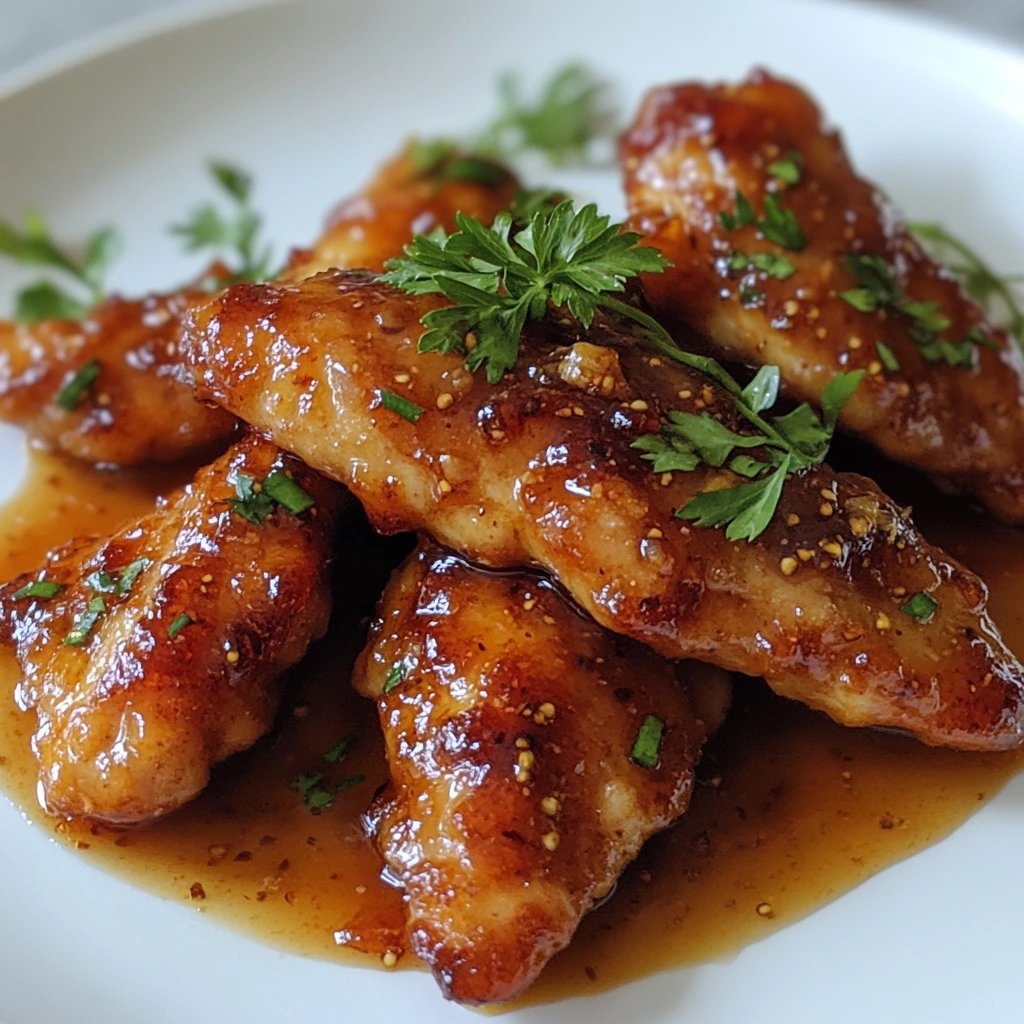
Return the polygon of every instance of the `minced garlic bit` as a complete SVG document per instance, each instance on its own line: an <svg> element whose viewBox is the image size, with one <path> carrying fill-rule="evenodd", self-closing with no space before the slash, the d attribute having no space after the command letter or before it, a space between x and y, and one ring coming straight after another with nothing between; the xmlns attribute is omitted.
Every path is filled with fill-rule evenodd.
<svg viewBox="0 0 1024 1024"><path fill-rule="evenodd" d="M774 917L774 911L772 905L767 902L761 902L756 907L756 912L760 917L768 919Z"/></svg>
<svg viewBox="0 0 1024 1024"><path fill-rule="evenodd" d="M823 502L819 507L819 513L821 516L826 518L832 516L834 512L834 508L829 502Z"/></svg>
<svg viewBox="0 0 1024 1024"><path fill-rule="evenodd" d="M229 664L236 664L239 660L240 656L237 650L232 649L227 651L225 656L226 660Z"/></svg>
<svg viewBox="0 0 1024 1024"><path fill-rule="evenodd" d="M444 410L450 407L454 401L454 396L450 393L445 392L438 395L436 401L436 405L439 410Z"/></svg>
<svg viewBox="0 0 1024 1024"><path fill-rule="evenodd" d="M382 955L381 960L383 966L390 969L396 966L398 961L398 956L393 950L388 950Z"/></svg>
<svg viewBox="0 0 1024 1024"><path fill-rule="evenodd" d="M883 612L879 612L875 623L876 629L883 631L888 630L891 626L891 622L888 616Z"/></svg>
<svg viewBox="0 0 1024 1024"><path fill-rule="evenodd" d="M542 839L543 846L550 852L554 852L558 848L560 841L559 833L555 831L552 831L545 834Z"/></svg>
<svg viewBox="0 0 1024 1024"><path fill-rule="evenodd" d="M633 401L629 404L629 408L634 411L647 411L649 407L648 403L642 399L638 399Z"/></svg>
<svg viewBox="0 0 1024 1024"><path fill-rule="evenodd" d="M557 798L551 796L547 796L541 800L541 808L544 814L550 817L556 817L559 813L561 809L561 805Z"/></svg>
<svg viewBox="0 0 1024 1024"><path fill-rule="evenodd" d="M531 611L536 605L538 601L534 598L529 598L523 601L523 607L525 611Z"/></svg>
<svg viewBox="0 0 1024 1024"><path fill-rule="evenodd" d="M450 493L452 489L452 485L445 479L442 478L438 483L438 488L441 493L444 494Z"/></svg>
<svg viewBox="0 0 1024 1024"><path fill-rule="evenodd" d="M780 569L784 575L789 576L793 574L798 567L798 563L797 559L791 556L786 556L780 560Z"/></svg>

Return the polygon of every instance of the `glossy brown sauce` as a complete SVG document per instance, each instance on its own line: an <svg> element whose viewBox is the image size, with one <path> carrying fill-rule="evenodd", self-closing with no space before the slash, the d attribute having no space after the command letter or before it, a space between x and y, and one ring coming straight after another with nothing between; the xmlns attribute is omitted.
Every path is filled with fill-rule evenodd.
<svg viewBox="0 0 1024 1024"><path fill-rule="evenodd" d="M733 713L705 759L692 807L679 825L651 843L608 901L586 919L571 947L554 961L520 1004L594 992L664 968L721 958L812 911L885 867L944 837L996 793L1021 764L1022 756L965 754L929 749L899 736L845 729L802 707L774 698L761 683L741 683ZM363 837L360 816L386 775L373 706L350 693L348 679L368 612L399 550L392 541L375 544L366 536L364 569L345 574L333 633L295 673L274 734L218 771L203 798L156 826L130 832L53 821L40 812L35 797L35 766L27 746L33 723L10 699L19 671L10 655L0 651L0 784L17 804L86 857L151 892L192 905L219 921L294 952L361 964L379 964L384 953L402 949L400 894L379 880L380 860ZM102 473L34 452L27 481L0 515L0 578L37 566L46 550L79 533L105 533L190 474L181 469L152 474ZM948 501L926 501L916 517L927 533L982 575L992 588L992 612L1012 648L1024 655L1024 549L1019 533ZM297 776L312 769L337 780L361 771L368 777L320 815L308 812L293 784ZM320 756L350 732L358 736L356 747L340 766L325 766ZM351 580L363 580L363 592L352 593Z"/></svg>

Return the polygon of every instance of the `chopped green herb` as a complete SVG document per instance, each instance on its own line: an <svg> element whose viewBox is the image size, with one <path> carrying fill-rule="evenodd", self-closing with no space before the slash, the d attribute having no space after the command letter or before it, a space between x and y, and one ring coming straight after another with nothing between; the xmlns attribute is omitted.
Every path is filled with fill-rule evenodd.
<svg viewBox="0 0 1024 1024"><path fill-rule="evenodd" d="M399 415L412 424L416 424L426 410L404 397L386 389L379 390L382 405L387 409Z"/></svg>
<svg viewBox="0 0 1024 1024"><path fill-rule="evenodd" d="M97 596L90 599L87 605L87 611L80 616L65 638L64 646L83 646L100 617L106 612L106 604L102 597Z"/></svg>
<svg viewBox="0 0 1024 1024"><path fill-rule="evenodd" d="M864 375L864 371L836 375L823 390L821 419L806 403L781 416L764 419L761 413L773 406L778 396L780 373L777 367L765 365L743 390L714 360L686 355L678 360L706 372L731 393L737 410L757 431L750 434L739 435L710 415L670 412L658 435L644 435L632 444L652 464L655 472L690 471L702 465L728 468L753 482L697 495L675 514L702 527L725 528L728 540L753 540L766 529L774 515L788 473L821 463L827 454L838 416ZM757 449L757 453L746 454L741 449Z"/></svg>
<svg viewBox="0 0 1024 1024"><path fill-rule="evenodd" d="M173 639L186 627L194 623L194 621L187 613L181 612L173 621L168 628L168 638Z"/></svg>
<svg viewBox="0 0 1024 1024"><path fill-rule="evenodd" d="M324 775L316 770L299 775L292 784L302 796L307 809L314 812L319 812L330 808L333 804L337 794L363 782L366 777L361 773L345 778L336 783L324 783Z"/></svg>
<svg viewBox="0 0 1024 1024"><path fill-rule="evenodd" d="M737 189L735 195L735 213L724 211L719 212L719 219L725 229L730 232L757 223L757 218L755 210L745 195Z"/></svg>
<svg viewBox="0 0 1024 1024"><path fill-rule="evenodd" d="M787 185L793 186L798 185L801 179L802 157L800 153L793 151L785 157L770 163L767 168L769 174Z"/></svg>
<svg viewBox="0 0 1024 1024"><path fill-rule="evenodd" d="M623 291L625 281L642 272L657 273L670 265L657 250L642 245L638 234L623 231L589 204L577 211L568 199L552 209L539 209L528 225L512 234L512 214L500 213L491 227L460 213L456 218L459 231L448 237L415 236L402 258L390 260L382 280L414 295L442 293L456 305L428 312L421 320L427 329L419 340L419 351L459 352L467 355L466 366L472 371L484 366L490 383L497 382L517 361L521 333L527 320L543 318L550 305L564 309L588 328L599 306L634 319L663 337L668 336L648 315L611 295ZM477 338L477 347L468 352L464 339L471 331Z"/></svg>
<svg viewBox="0 0 1024 1024"><path fill-rule="evenodd" d="M938 223L914 223L909 227L924 243L933 256L945 263L949 270L960 278L966 291L1015 338L1019 345L1024 349L1024 309L1020 295L1020 287L1024 279L1024 275L999 275L973 250Z"/></svg>
<svg viewBox="0 0 1024 1024"><path fill-rule="evenodd" d="M281 470L275 470L267 476L263 483L263 492L294 515L299 515L315 506L315 501L296 481Z"/></svg>
<svg viewBox="0 0 1024 1024"><path fill-rule="evenodd" d="M399 686L404 680L406 673L406 668L403 662L398 662L391 667L388 673L384 684L383 691L385 695L389 694Z"/></svg>
<svg viewBox="0 0 1024 1024"><path fill-rule="evenodd" d="M575 62L562 68L549 79L537 100L531 103L523 98L520 81L514 76L506 75L499 82L500 111L494 121L471 142L470 149L475 152L500 158L508 158L524 151L540 152L551 164L560 165L584 161L589 145L599 138L611 139L615 133L614 113L608 102L609 86L583 65Z"/></svg>
<svg viewBox="0 0 1024 1024"><path fill-rule="evenodd" d="M762 218L758 219L753 206L744 194L738 190L735 193L735 214L724 211L719 212L719 218L724 228L729 232L754 224L766 239L792 251L800 251L805 248L806 241L796 216L792 211L783 207L775 195L769 194L765 196L765 212Z"/></svg>
<svg viewBox="0 0 1024 1024"><path fill-rule="evenodd" d="M37 598L45 600L51 599L59 594L65 589L63 585L48 579L42 578L30 582L14 592L13 599L18 600L26 598Z"/></svg>
<svg viewBox="0 0 1024 1024"><path fill-rule="evenodd" d="M323 761L329 764L335 764L344 758L354 745L357 738L355 734L350 734L342 739L341 741L322 755Z"/></svg>
<svg viewBox="0 0 1024 1024"><path fill-rule="evenodd" d="M259 527L278 505L295 515L300 515L315 505L315 500L297 483L282 470L273 470L262 483L257 483L253 477L240 471L236 473L234 482L236 497L225 501L238 516Z"/></svg>
<svg viewBox="0 0 1024 1024"><path fill-rule="evenodd" d="M87 241L81 258L77 258L55 242L43 217L35 210L26 215L24 230L20 232L7 223L0 220L0 253L21 264L37 264L72 278L78 292L70 292L50 281L39 281L22 290L16 298L15 318L27 324L35 324L47 319L80 319L102 300L104 278L120 247L120 238L112 228L104 228L94 233Z"/></svg>
<svg viewBox="0 0 1024 1024"><path fill-rule="evenodd" d="M744 271L751 267L761 271L778 280L786 280L795 273L796 267L790 260L777 254L764 252L759 252L748 255L738 250L731 254L728 260L728 268L733 271Z"/></svg>
<svg viewBox="0 0 1024 1024"><path fill-rule="evenodd" d="M459 180L476 182L485 186L497 186L508 180L511 173L500 164L490 159L461 151L458 144L444 139L413 142L409 150L409 158L416 175L430 179L439 185L448 181Z"/></svg>
<svg viewBox="0 0 1024 1024"><path fill-rule="evenodd" d="M238 471L235 476L235 488L237 497L226 502L237 515L254 525L260 526L273 510L275 505L274 499L270 495L263 492L262 488L252 476Z"/></svg>
<svg viewBox="0 0 1024 1024"><path fill-rule="evenodd" d="M209 164L210 173L233 207L233 211L226 216L210 203L195 210L187 222L171 226L170 232L183 238L187 252L207 250L219 258L232 257L236 267L229 275L214 282L216 288L242 281L259 281L267 279L271 274L272 249L257 241L263 220L251 206L252 178L248 173L236 166L215 160Z"/></svg>
<svg viewBox="0 0 1024 1024"><path fill-rule="evenodd" d="M929 621L940 607L939 603L926 592L920 592L913 595L906 603L901 606L901 611L921 624Z"/></svg>
<svg viewBox="0 0 1024 1024"><path fill-rule="evenodd" d="M979 328L973 328L961 341L953 342L941 335L952 325L949 318L943 314L940 303L932 301L921 301L906 298L892 274L890 267L882 257L874 254L846 254L843 261L856 278L860 287L840 292L839 297L859 312L871 313L881 309L887 309L910 318L911 322L908 332L925 361L932 363L944 362L952 366L973 366L974 347L991 343ZM884 346L879 345L879 355L888 370L892 362L899 365L891 349L886 348L890 358L888 362L882 353Z"/></svg>
<svg viewBox="0 0 1024 1024"><path fill-rule="evenodd" d="M891 373L899 372L900 368L900 364L890 347L880 341L876 343L876 348L881 362L886 370Z"/></svg>
<svg viewBox="0 0 1024 1024"><path fill-rule="evenodd" d="M116 585L116 592L120 595L125 595L129 593L138 577L151 563L149 559L144 557L136 560L129 564L123 571Z"/></svg>
<svg viewBox="0 0 1024 1024"><path fill-rule="evenodd" d="M105 571L97 570L85 579L84 584L96 593L114 593L117 589L117 585L114 579Z"/></svg>
<svg viewBox="0 0 1024 1024"><path fill-rule="evenodd" d="M765 196L765 215L758 223L758 227L765 238L791 251L801 251L806 247L806 241L796 215L790 210L783 207L775 195L769 194Z"/></svg>
<svg viewBox="0 0 1024 1024"><path fill-rule="evenodd" d="M666 725L664 721L656 716L650 714L645 717L636 736L629 758L640 767L651 770L658 768Z"/></svg>
<svg viewBox="0 0 1024 1024"><path fill-rule="evenodd" d="M101 363L97 360L93 359L84 364L62 387L55 398L55 402L59 407L68 412L73 412L78 406L81 401L91 390L101 371Z"/></svg>

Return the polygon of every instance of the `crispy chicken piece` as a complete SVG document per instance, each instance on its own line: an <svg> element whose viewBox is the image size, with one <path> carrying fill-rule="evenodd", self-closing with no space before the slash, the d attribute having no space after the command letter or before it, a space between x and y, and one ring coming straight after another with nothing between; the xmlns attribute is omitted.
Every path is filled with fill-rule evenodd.
<svg viewBox="0 0 1024 1024"><path fill-rule="evenodd" d="M198 794L208 781L210 766L251 745L269 729L278 701L281 677L326 630L330 607L328 575L333 529L345 492L267 442L250 436L198 473L193 483L107 540L80 539L51 554L41 572L25 575L0 588L0 634L14 645L25 676L16 693L20 706L39 715L33 746L40 765L41 793L51 814L88 817L125 825L162 817ZM243 474L258 483L273 473L287 474L316 504L296 516L280 505L258 509L267 516L256 526L229 505ZM32 597L31 584L41 579L62 586L62 592Z"/></svg>
<svg viewBox="0 0 1024 1024"><path fill-rule="evenodd" d="M379 170L363 192L341 202L332 213L322 234L312 250L295 254L283 279L296 281L333 268L364 268L380 272L388 259L398 256L415 235L441 228L446 231L455 231L455 213L462 212L490 224L497 213L510 207L520 186L516 178L501 165L473 157L468 177L463 177L469 158L454 150L427 167L420 167L415 160L415 146L411 144Z"/></svg>
<svg viewBox="0 0 1024 1024"><path fill-rule="evenodd" d="M224 410L197 402L190 390L175 377L180 371L179 341L182 310L209 297L202 291L187 289L171 295L132 300L110 297L81 323L53 319L33 327L0 322L0 419L23 426L33 440L83 460L102 464L131 465L147 461L172 461L224 445L236 429L236 420ZM56 401L66 386L95 360L99 373L68 410Z"/></svg>
<svg viewBox="0 0 1024 1024"><path fill-rule="evenodd" d="M693 662L675 667L645 647L610 633L579 613L541 577L483 573L438 548L425 544L396 572L382 599L380 615L354 677L357 690L377 700L394 788L370 816L390 875L406 889L411 946L429 965L447 997L471 1004L511 999L533 981L550 958L567 944L584 914L607 893L646 840L686 810L704 737L724 714L730 684L722 672ZM630 757L648 715L654 730L665 728L659 751L645 768ZM698 693L714 720L704 725L690 697Z"/></svg>
<svg viewBox="0 0 1024 1024"><path fill-rule="evenodd" d="M984 312L943 268L929 258L873 184L857 176L836 132L823 128L819 110L803 90L760 71L740 86L672 85L651 90L620 146L631 225L676 265L666 273L645 278L645 293L663 323L693 327L709 335L721 356L751 364L777 364L792 395L818 403L826 383L839 371L865 367L870 373L844 411L841 425L893 458L931 474L941 486L973 493L1000 517L1024 522L1024 362L1013 340L987 322ZM949 321L940 334L953 343L980 329L987 342L967 349L967 367L926 360L913 334L915 318L888 307L863 313L839 295L862 286L845 259L850 255L883 258L903 300L938 304L933 313ZM720 217L736 214L738 189L761 218L771 196L795 216L807 246L794 252L764 237L755 224L727 230ZM795 272L753 268L738 256L789 260ZM772 172L782 160L782 174L800 181L788 185Z"/></svg>
<svg viewBox="0 0 1024 1024"><path fill-rule="evenodd" d="M524 332L520 362L497 386L467 372L459 355L417 352L421 316L442 302L432 297L410 297L362 275L334 272L291 286L236 286L190 318L184 345L202 396L219 402L321 471L350 487L380 531L423 530L478 563L496 567L543 566L605 627L649 644L668 658L694 658L768 680L776 691L825 711L843 724L900 727L928 743L984 750L1016 746L1021 741L1023 669L1002 642L986 611L987 591L982 581L921 537L908 517L868 479L819 466L790 477L769 528L753 543L728 543L723 532L680 522L673 514L698 492L739 482L729 471L704 468L657 477L630 444L641 434L658 431L664 411L708 412L741 433L747 432L728 393L696 372L650 356L624 326L599 319L586 335L573 322L533 321ZM939 608L923 623L900 611L909 595L929 593ZM381 390L393 390L423 410L414 423L382 405Z"/></svg>

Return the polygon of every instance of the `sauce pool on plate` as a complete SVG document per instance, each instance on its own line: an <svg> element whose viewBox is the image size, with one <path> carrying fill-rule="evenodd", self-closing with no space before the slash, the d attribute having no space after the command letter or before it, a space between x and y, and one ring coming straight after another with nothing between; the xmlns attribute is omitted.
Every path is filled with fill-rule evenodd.
<svg viewBox="0 0 1024 1024"><path fill-rule="evenodd" d="M691 808L678 825L650 843L610 897L585 919L571 946L555 959L518 1005L599 991L662 969L721 958L807 914L885 867L943 838L996 793L1021 764L1021 754L979 755L927 748L902 736L838 727L822 715L775 697L759 682L738 680L733 711L705 755ZM52 819L40 810L36 796L36 766L28 746L35 718L18 711L12 695L20 673L10 652L0 651L0 786L33 820L92 862L155 894L192 906L218 921L293 952L362 965L414 965L415 957L403 954L401 893L380 879L380 859L363 833L362 814L387 777L375 708L352 693L348 680L374 601L402 549L393 541L374 541L367 528L364 572L348 572L330 635L292 675L275 730L254 748L218 769L202 798L161 822L132 832ZM26 481L0 514L0 578L39 566L46 551L78 534L103 532L152 507L153 498L190 478L188 469L103 473L45 453L32 452ZM991 586L993 615L1017 655L1024 654L1024 551L1017 532L947 500L925 503L917 518L925 533L981 575ZM333 806L315 814L307 808L295 780L308 772L322 772L331 782L362 773L366 780L338 794ZM321 756L351 734L357 741L341 763L329 766Z"/></svg>

